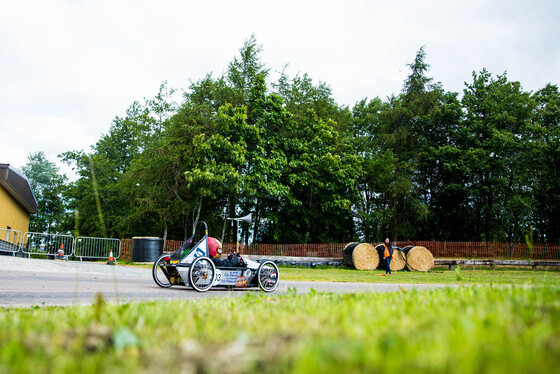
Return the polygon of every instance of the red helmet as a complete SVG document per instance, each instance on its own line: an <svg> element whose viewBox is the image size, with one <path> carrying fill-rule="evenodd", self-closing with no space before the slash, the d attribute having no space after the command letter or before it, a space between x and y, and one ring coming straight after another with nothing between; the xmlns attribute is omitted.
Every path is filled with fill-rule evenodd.
<svg viewBox="0 0 560 374"><path fill-rule="evenodd" d="M218 240L214 238L210 237L208 239L208 245L209 253L210 257L216 258L221 256L222 252L222 243Z"/></svg>

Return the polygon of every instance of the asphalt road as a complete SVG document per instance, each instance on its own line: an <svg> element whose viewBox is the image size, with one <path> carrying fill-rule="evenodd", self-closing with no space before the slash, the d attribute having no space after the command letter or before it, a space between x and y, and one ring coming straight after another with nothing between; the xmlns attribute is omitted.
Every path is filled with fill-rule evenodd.
<svg viewBox="0 0 560 374"><path fill-rule="evenodd" d="M219 288L213 289L203 294L184 287L160 288L153 281L150 269L122 266L110 266L102 263L68 262L0 256L0 307L59 306L84 305L91 304L100 292L107 302L121 303L160 300L195 299L203 297L235 297L250 292L262 292L256 289L235 289L231 291ZM406 289L421 289L445 287L445 285L427 285L419 284L314 282L284 281L281 277L280 285L274 293L286 293L291 287L299 292L309 292L311 288L319 292L384 292L397 291L401 288Z"/></svg>

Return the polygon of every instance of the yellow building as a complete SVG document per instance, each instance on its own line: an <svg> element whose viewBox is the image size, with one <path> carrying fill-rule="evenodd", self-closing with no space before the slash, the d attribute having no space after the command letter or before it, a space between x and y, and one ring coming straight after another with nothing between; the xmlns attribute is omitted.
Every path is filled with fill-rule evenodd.
<svg viewBox="0 0 560 374"><path fill-rule="evenodd" d="M28 231L29 225L30 214L35 214L37 211L37 202L27 178L20 172L8 164L0 164L0 229L16 230L24 233Z"/></svg>

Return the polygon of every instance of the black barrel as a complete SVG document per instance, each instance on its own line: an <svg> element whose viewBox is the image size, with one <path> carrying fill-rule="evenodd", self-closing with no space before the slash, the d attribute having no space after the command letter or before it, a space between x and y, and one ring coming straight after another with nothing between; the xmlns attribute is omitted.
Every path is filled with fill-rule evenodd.
<svg viewBox="0 0 560 374"><path fill-rule="evenodd" d="M162 255L163 251L163 239L154 237L134 237L132 239L131 262L154 262Z"/></svg>

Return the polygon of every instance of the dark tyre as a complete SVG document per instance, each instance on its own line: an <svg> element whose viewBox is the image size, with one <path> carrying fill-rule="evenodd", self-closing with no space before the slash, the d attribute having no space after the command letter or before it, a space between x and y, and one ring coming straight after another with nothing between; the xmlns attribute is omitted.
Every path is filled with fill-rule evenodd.
<svg viewBox="0 0 560 374"><path fill-rule="evenodd" d="M170 255L164 254L157 259L154 263L152 270L153 279L158 286L165 288L169 288L172 284L170 283L167 268L168 261L164 259Z"/></svg>
<svg viewBox="0 0 560 374"><path fill-rule="evenodd" d="M270 261L264 261L259 267L257 273L257 277L258 285L262 290L266 292L270 292L274 291L277 287L279 283L279 271L277 266L274 262Z"/></svg>
<svg viewBox="0 0 560 374"><path fill-rule="evenodd" d="M190 267L189 272L189 283L196 291L200 292L204 292L211 288L215 280L216 275L216 271L215 266L213 262L210 258L206 257L199 257L193 261Z"/></svg>

